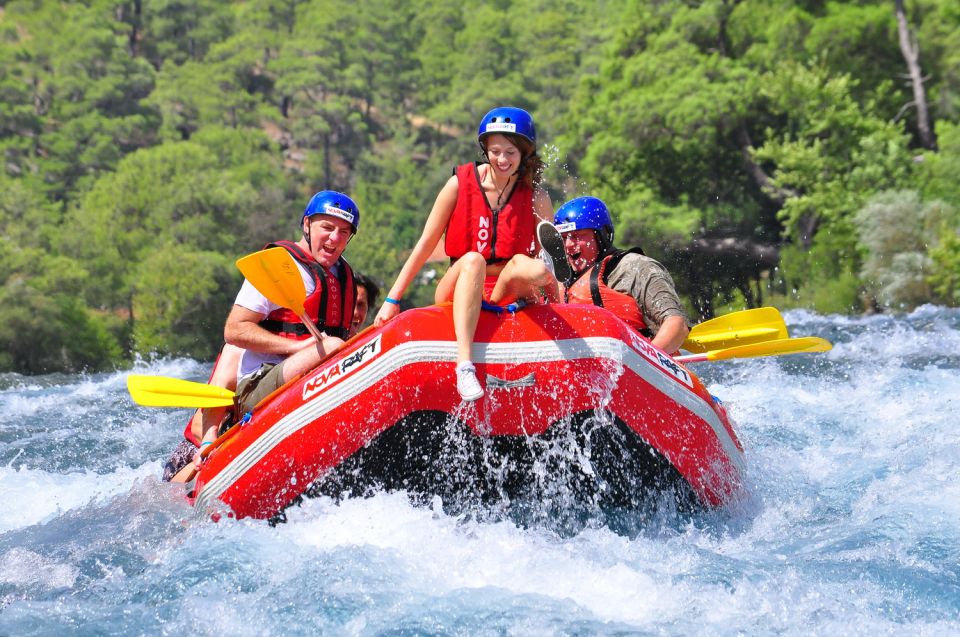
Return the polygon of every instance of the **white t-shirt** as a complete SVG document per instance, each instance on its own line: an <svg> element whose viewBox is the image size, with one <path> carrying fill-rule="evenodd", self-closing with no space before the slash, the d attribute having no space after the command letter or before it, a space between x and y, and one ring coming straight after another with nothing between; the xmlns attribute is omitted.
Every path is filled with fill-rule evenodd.
<svg viewBox="0 0 960 637"><path fill-rule="evenodd" d="M259 292L249 281L245 279L235 300L235 304L266 316L281 307L270 301ZM275 364L283 361L285 357L281 355L260 353L249 350L244 350L238 370L238 381L244 377L256 372L263 363L270 363ZM297 262L304 284L307 297L314 292L315 287L313 279L304 266Z"/></svg>

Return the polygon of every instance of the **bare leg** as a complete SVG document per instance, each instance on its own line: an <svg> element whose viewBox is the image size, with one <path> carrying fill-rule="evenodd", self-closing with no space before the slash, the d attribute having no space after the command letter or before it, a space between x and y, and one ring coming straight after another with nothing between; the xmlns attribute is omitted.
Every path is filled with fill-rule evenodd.
<svg viewBox="0 0 960 637"><path fill-rule="evenodd" d="M550 301L555 302L560 299L558 282L541 261L522 255L515 255L506 265L500 275L490 297L491 302L498 305L510 302L517 298L525 298L537 295L541 289Z"/></svg>
<svg viewBox="0 0 960 637"><path fill-rule="evenodd" d="M173 477L170 481L172 483L185 483L193 479L197 472L197 468L194 462L189 462L176 474Z"/></svg>
<svg viewBox="0 0 960 637"><path fill-rule="evenodd" d="M452 299L454 326L457 343L457 390L464 401L474 401L483 396L484 391L476 377L476 371L471 359L471 351L483 296L483 286L486 273L486 262L482 255L475 252L471 252L458 259L443 277L437 287L435 302L440 303Z"/></svg>
<svg viewBox="0 0 960 637"><path fill-rule="evenodd" d="M344 343L343 339L328 337L316 346L313 339L305 339L303 348L286 359L283 366L283 383L287 382L318 365L326 355ZM236 373L243 350L228 344L224 348L209 384L225 387L236 390ZM227 407L199 409L191 422L202 421L203 429L203 440L212 442L216 437L216 430L223 419ZM198 449L193 460L172 478L170 482L187 482L195 476L201 461Z"/></svg>
<svg viewBox="0 0 960 637"><path fill-rule="evenodd" d="M438 285L435 297L437 303L453 299L453 310L454 328L457 340L457 362L460 363L471 360L471 348L478 321L483 291L483 283L486 273L486 261L480 253L470 252L459 259L448 271Z"/></svg>
<svg viewBox="0 0 960 637"><path fill-rule="evenodd" d="M238 368L244 349L228 344L224 344L208 384L232 390L236 389ZM191 430L198 440L206 440L211 441L216 438L218 428L224 418L228 408L225 406L200 409L196 410L190 422ZM195 461L188 464L173 477L170 482L187 482L193 478L197 471L196 456Z"/></svg>
<svg viewBox="0 0 960 637"><path fill-rule="evenodd" d="M226 343L222 349L208 384L232 390L236 390L237 372L244 349ZM214 407L197 410L191 422L191 429L198 439L202 439L210 427L218 427L223 419L228 407Z"/></svg>
<svg viewBox="0 0 960 637"><path fill-rule="evenodd" d="M472 344L478 321L483 293L483 282L486 270L486 262L479 253L470 253L460 260L465 260L455 287L453 299L453 308L454 328L457 340L457 362L470 361Z"/></svg>
<svg viewBox="0 0 960 637"><path fill-rule="evenodd" d="M463 265L462 260L458 260L449 267L447 271L438 283L435 293L434 303L438 304L450 301L453 299L456 282Z"/></svg>
<svg viewBox="0 0 960 637"><path fill-rule="evenodd" d="M197 409L191 418L190 423L190 429L192 433L197 440L201 440L205 431L203 424L203 409Z"/></svg>

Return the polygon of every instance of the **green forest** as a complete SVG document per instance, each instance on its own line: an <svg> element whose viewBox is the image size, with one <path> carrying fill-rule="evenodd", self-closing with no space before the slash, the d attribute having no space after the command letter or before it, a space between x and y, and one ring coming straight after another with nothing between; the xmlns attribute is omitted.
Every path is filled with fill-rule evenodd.
<svg viewBox="0 0 960 637"><path fill-rule="evenodd" d="M345 254L355 268L389 285L415 242L438 191L455 164L477 159L476 126L483 113L498 105L521 106L534 114L553 207L577 195L603 197L616 220L618 245L639 245L670 269L694 320L758 304L835 313L909 310L923 303L960 306L960 0L828 2L792 0L519 0L466 3L447 0L266 0L261 1L163 0L60 2L37 0L0 3L0 371L29 374L104 370L128 365L138 357L185 356L211 361L222 341L223 322L242 279L233 262L274 239L296 238L300 214L313 191L344 190L360 204L363 226ZM416 305L431 303L436 275L429 269L406 297Z"/></svg>

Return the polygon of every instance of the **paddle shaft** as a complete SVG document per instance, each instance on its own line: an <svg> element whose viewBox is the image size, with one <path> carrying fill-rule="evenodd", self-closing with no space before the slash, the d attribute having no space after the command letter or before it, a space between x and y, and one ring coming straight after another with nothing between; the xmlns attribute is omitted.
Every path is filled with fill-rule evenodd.
<svg viewBox="0 0 960 637"><path fill-rule="evenodd" d="M774 340L719 350L715 350L700 354L683 355L674 357L675 362L685 363L757 357L804 353L824 352L832 348L832 344L827 340L817 337L800 337Z"/></svg>
<svg viewBox="0 0 960 637"><path fill-rule="evenodd" d="M318 345L323 342L324 336L312 321L304 314L298 312L297 314L312 336L315 338Z"/></svg>

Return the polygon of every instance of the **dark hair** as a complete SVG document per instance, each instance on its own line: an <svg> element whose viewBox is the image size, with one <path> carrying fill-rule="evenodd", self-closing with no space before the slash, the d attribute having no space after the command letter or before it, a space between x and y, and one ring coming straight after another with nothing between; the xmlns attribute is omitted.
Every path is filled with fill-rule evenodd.
<svg viewBox="0 0 960 637"><path fill-rule="evenodd" d="M375 307L380 293L380 288L372 278L354 270L354 280L357 286L367 289L368 303L371 308Z"/></svg>
<svg viewBox="0 0 960 637"><path fill-rule="evenodd" d="M510 133L494 133L503 135L520 150L522 157L518 178L531 187L539 185L542 180L545 164L537 153L535 145L524 137ZM488 162L485 140L486 136L481 140L482 160Z"/></svg>

